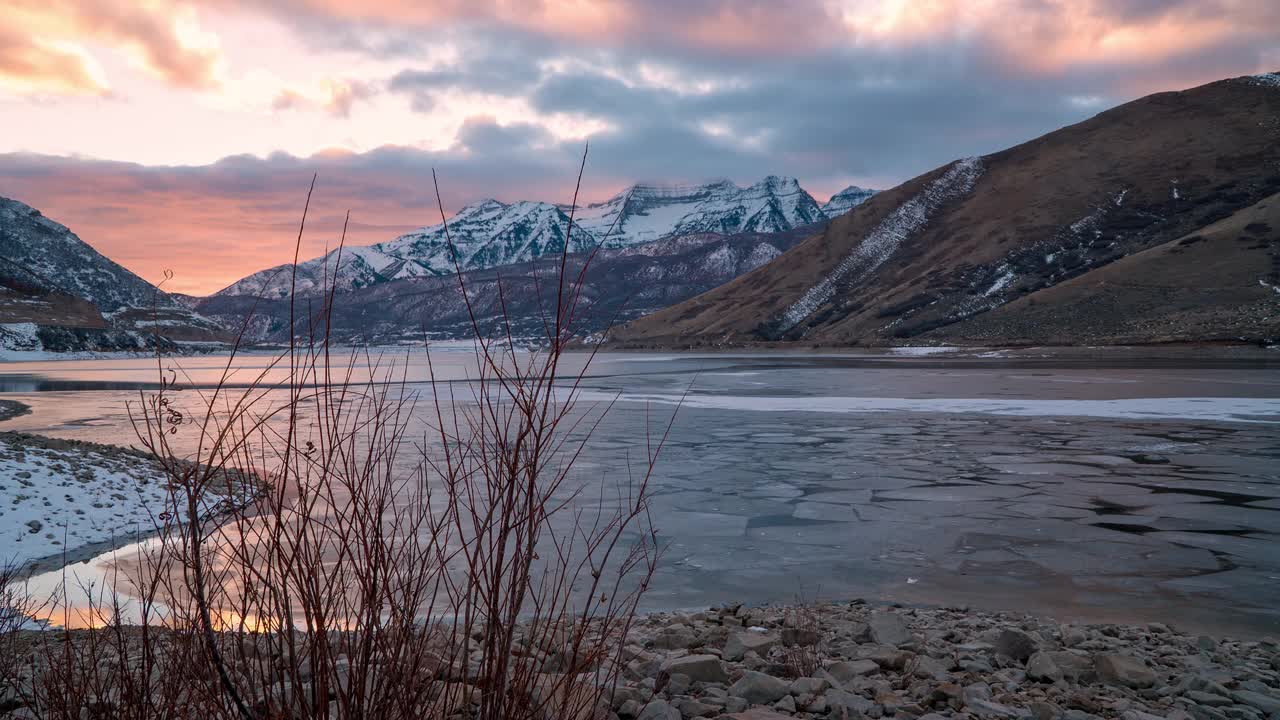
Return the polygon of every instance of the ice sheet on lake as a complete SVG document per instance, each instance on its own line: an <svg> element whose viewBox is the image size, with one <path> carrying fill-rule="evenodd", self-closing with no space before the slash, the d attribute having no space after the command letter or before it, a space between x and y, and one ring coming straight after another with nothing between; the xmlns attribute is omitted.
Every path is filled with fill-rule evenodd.
<svg viewBox="0 0 1280 720"><path fill-rule="evenodd" d="M1218 422L1280 423L1280 398L1193 397L1096 400L951 398L939 399L818 396L768 397L726 395L692 394L682 399L680 395L625 393L619 396L602 392L588 391L577 394L581 402L607 402L616 399L622 402L648 402L674 405L683 403L682 407L757 412L806 412L837 413L916 412L942 414L981 414L1035 417L1086 417L1112 419L1185 419Z"/></svg>

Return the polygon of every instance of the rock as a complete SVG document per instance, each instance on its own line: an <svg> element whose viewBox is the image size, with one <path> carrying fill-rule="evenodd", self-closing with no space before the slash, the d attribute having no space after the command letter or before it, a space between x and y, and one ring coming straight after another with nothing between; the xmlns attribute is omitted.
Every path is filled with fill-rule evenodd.
<svg viewBox="0 0 1280 720"><path fill-rule="evenodd" d="M1213 707L1223 707L1235 704L1233 700L1222 695L1193 690L1185 693L1183 696L1201 705L1205 705Z"/></svg>
<svg viewBox="0 0 1280 720"><path fill-rule="evenodd" d="M812 695L816 696L824 692L831 684L823 678L805 677L793 680L790 686L790 693L795 696Z"/></svg>
<svg viewBox="0 0 1280 720"><path fill-rule="evenodd" d="M689 626L677 624L663 628L654 639L654 646L663 649L684 649L693 647L697 645L697 635Z"/></svg>
<svg viewBox="0 0 1280 720"><path fill-rule="evenodd" d="M972 714L980 718L1007 718L1012 720L1020 717L1020 713L1013 708L988 700L978 700L973 703L967 703L965 707Z"/></svg>
<svg viewBox="0 0 1280 720"><path fill-rule="evenodd" d="M1029 658L1026 668L1026 674L1030 679L1043 682L1055 682L1063 678L1063 672L1054 662L1051 656L1045 652L1037 652Z"/></svg>
<svg viewBox="0 0 1280 720"><path fill-rule="evenodd" d="M764 673L748 670L743 673L742 677L729 688L729 693L733 696L742 698L753 704L767 704L772 703L790 694L789 684L783 680Z"/></svg>
<svg viewBox="0 0 1280 720"><path fill-rule="evenodd" d="M720 706L705 703L695 699L686 697L673 701L672 705L676 707L684 718L709 717L719 714L721 710Z"/></svg>
<svg viewBox="0 0 1280 720"><path fill-rule="evenodd" d="M1207 652L1211 652L1217 648L1217 643L1213 638L1207 635L1201 635L1197 637L1196 643L1198 648Z"/></svg>
<svg viewBox="0 0 1280 720"><path fill-rule="evenodd" d="M1064 626L1061 632L1063 644L1068 647L1077 647L1088 640L1088 633L1081 629L1073 626Z"/></svg>
<svg viewBox="0 0 1280 720"><path fill-rule="evenodd" d="M841 717L841 713L846 713L850 719L868 716L876 709L876 704L860 695L837 689L833 689L827 692L825 696L828 705L829 713L832 717Z"/></svg>
<svg viewBox="0 0 1280 720"><path fill-rule="evenodd" d="M875 661L867 659L843 661L834 663L825 670L842 685L857 677L871 675L880 672L880 666Z"/></svg>
<svg viewBox="0 0 1280 720"><path fill-rule="evenodd" d="M1121 715L1121 720L1164 720L1162 716L1154 715L1136 710L1131 709L1123 712Z"/></svg>
<svg viewBox="0 0 1280 720"><path fill-rule="evenodd" d="M982 700L991 700L991 690L989 685L985 683L974 683L964 687L961 696L966 705Z"/></svg>
<svg viewBox="0 0 1280 720"><path fill-rule="evenodd" d="M779 643L779 638L776 634L747 631L732 634L725 645L723 653L724 660L733 662L740 660L749 652L754 652L763 657L768 656L768 651Z"/></svg>
<svg viewBox="0 0 1280 720"><path fill-rule="evenodd" d="M995 643L995 651L1020 662L1025 662L1039 649L1038 644L1031 636L1020 630L1007 628L1002 630Z"/></svg>
<svg viewBox="0 0 1280 720"><path fill-rule="evenodd" d="M1093 660L1087 656L1068 651L1053 651L1048 653L1049 657L1062 673L1064 678L1076 682L1091 682L1095 679L1096 673Z"/></svg>
<svg viewBox="0 0 1280 720"><path fill-rule="evenodd" d="M821 634L818 630L810 628L799 628L789 627L783 629L781 635L782 643L787 646L815 646L821 641Z"/></svg>
<svg viewBox="0 0 1280 720"><path fill-rule="evenodd" d="M752 709L723 716L732 720L791 720L791 716L781 714L772 710L761 708L752 708Z"/></svg>
<svg viewBox="0 0 1280 720"><path fill-rule="evenodd" d="M925 679L931 679L940 681L949 679L950 674L946 665L941 661L937 659L926 655L917 656L914 673L915 677Z"/></svg>
<svg viewBox="0 0 1280 720"><path fill-rule="evenodd" d="M719 658L713 655L691 655L682 657L669 659L662 663L661 670L671 675L682 674L687 676L693 682L716 683L728 683L729 679Z"/></svg>
<svg viewBox="0 0 1280 720"><path fill-rule="evenodd" d="M1267 694L1246 690L1235 691L1232 696L1237 702L1254 708L1270 716L1280 713L1280 693Z"/></svg>
<svg viewBox="0 0 1280 720"><path fill-rule="evenodd" d="M1041 702L1033 702L1028 706L1034 720L1058 720L1061 716L1061 711L1057 706L1049 703Z"/></svg>
<svg viewBox="0 0 1280 720"><path fill-rule="evenodd" d="M1100 680L1104 683L1138 689L1154 687L1157 680L1155 673L1140 659L1132 656L1116 654L1096 654L1094 658L1094 664Z"/></svg>
<svg viewBox="0 0 1280 720"><path fill-rule="evenodd" d="M774 708L784 713L791 714L795 712L797 708L794 700L791 695L788 694L778 701L774 703Z"/></svg>
<svg viewBox="0 0 1280 720"><path fill-rule="evenodd" d="M871 638L876 644L898 646L910 643L913 639L898 613L877 612L872 614L868 624Z"/></svg>
<svg viewBox="0 0 1280 720"><path fill-rule="evenodd" d="M665 701L656 699L646 704L637 717L637 720L682 720L681 712L669 704Z"/></svg>

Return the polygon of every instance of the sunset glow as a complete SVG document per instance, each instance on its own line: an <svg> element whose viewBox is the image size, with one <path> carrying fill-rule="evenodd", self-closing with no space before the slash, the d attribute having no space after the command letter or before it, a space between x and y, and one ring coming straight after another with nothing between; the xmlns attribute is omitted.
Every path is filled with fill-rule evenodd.
<svg viewBox="0 0 1280 720"><path fill-rule="evenodd" d="M1081 2L840 0L781 3L752 0L522 2L275 0L145 1L9 0L0 20L0 194L32 204L149 281L175 271L168 289L202 295L286 258L312 173L319 175L309 254L333 241L345 211L353 212L353 243L374 243L437 220L429 180L432 167L440 172L448 212L482 197L568 201L581 148L591 142L586 199L602 200L634 181L688 181L723 175L745 184L768 174L790 174L821 199L852 183L884 188L966 153L987 152L1025 140L1137 96L1280 67L1280 6L1260 0Z"/></svg>

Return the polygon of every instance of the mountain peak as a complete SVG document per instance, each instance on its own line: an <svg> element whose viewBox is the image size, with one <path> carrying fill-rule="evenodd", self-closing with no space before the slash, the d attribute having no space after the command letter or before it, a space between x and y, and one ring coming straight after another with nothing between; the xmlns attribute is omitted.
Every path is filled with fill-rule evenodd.
<svg viewBox="0 0 1280 720"><path fill-rule="evenodd" d="M351 289L401 278L454 273L457 267L471 270L532 260L548 252L560 252L568 241L573 252L603 244L608 247L624 247L670 237L708 233L727 235L745 232L775 233L823 221L827 216L795 178L770 174L745 189L722 177L702 184L637 183L606 201L578 207L526 200L509 203L488 199L468 204L449 220L447 240L443 224L430 225L345 258L338 273L339 289ZM224 295L253 294L267 290L269 295L279 297L291 287L257 273L220 292ZM332 274L323 272L323 257L299 265L299 292L317 292ZM569 212L574 214L575 228L571 235L568 230ZM450 240L456 250L458 265L450 248Z"/></svg>
<svg viewBox="0 0 1280 720"><path fill-rule="evenodd" d="M833 218L843 214L866 201L876 194L877 190L865 189L855 185L851 185L832 196L822 207L824 214Z"/></svg>

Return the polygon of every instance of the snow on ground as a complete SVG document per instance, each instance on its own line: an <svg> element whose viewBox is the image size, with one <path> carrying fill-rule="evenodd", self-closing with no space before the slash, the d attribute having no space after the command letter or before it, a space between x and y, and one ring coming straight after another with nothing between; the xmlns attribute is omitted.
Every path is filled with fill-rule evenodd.
<svg viewBox="0 0 1280 720"><path fill-rule="evenodd" d="M154 531L164 509L166 494L159 465L138 453L121 449L70 443L31 436L0 434L0 564L23 564L36 560L71 552L88 545L117 542Z"/></svg>
<svg viewBox="0 0 1280 720"><path fill-rule="evenodd" d="M1252 84L1263 86L1280 88L1280 73L1273 72L1247 76L1241 79Z"/></svg>
<svg viewBox="0 0 1280 720"><path fill-rule="evenodd" d="M904 356L923 356L956 352L960 351L959 347L941 346L906 346L890 348L890 352L895 355Z"/></svg>

